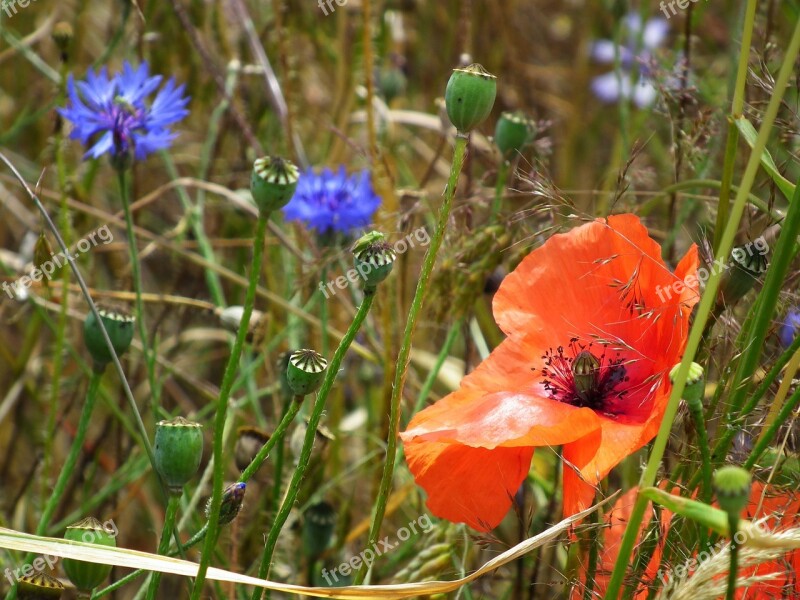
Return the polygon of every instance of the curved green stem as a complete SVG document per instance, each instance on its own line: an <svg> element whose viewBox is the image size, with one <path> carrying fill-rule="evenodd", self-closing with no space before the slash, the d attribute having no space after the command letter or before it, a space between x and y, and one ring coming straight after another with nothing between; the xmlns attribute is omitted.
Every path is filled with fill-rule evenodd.
<svg viewBox="0 0 800 600"><path fill-rule="evenodd" d="M800 20L796 25L775 85L775 91L768 104L756 142L752 150L717 253L716 259L726 258L732 250L734 238L740 223L748 195L753 185L763 152L800 48ZM663 456L681 396L683 392L691 363L696 355L703 332L716 300L722 272L716 270L711 276L700 302L681 363L675 378L676 383L672 389L661 425L647 464L640 481L640 489L653 485ZM648 501L640 493L633 507L620 547L619 553L607 588L606 597L619 599L625 572L628 566ZM753 29L754 18L747 18L744 29ZM745 61L749 56L750 48L742 46L742 53ZM749 5L754 5L756 0L749 0Z"/></svg>
<svg viewBox="0 0 800 600"><path fill-rule="evenodd" d="M277 540L295 502L302 481L308 468L318 425L325 407L327 398L332 388L344 356L366 318L375 297L375 293L366 293L352 322L335 352L329 364L312 409L298 463L284 497L268 535L258 574L258 578L267 578ZM263 591L261 588L256 588L251 596L252 600L260 600Z"/></svg>
<svg viewBox="0 0 800 600"><path fill-rule="evenodd" d="M224 465L223 456L223 434L231 391L234 384L254 305L256 290L260 274L265 236L269 213L261 212L257 221L252 266L240 326L224 373L216 408L214 424L213 457L214 462L212 494L208 514L208 529L200 560L197 577L191 596L191 600L199 600L219 530L219 516L223 492Z"/></svg>
<svg viewBox="0 0 800 600"><path fill-rule="evenodd" d="M396 364L390 407L390 420L387 443L386 459L375 505L368 540L366 547L370 547L377 542L391 489L397 452L397 440L399 429L401 398L408 369L412 338L428 287L428 283L442 242L449 218L455 190L463 164L469 137L458 133L455 145L453 161L444 199L439 213L436 230L426 253L416 289L409 313ZM367 572L363 564L353 580L356 585L362 583Z"/></svg>
<svg viewBox="0 0 800 600"><path fill-rule="evenodd" d="M74 473L79 455L85 440L93 410L95 406L102 377L102 371L94 370L90 379L85 402L82 409L76 434L64 465L61 470L51 495L41 515L36 531L36 535L44 535L48 525L63 496L69 478Z"/></svg>
<svg viewBox="0 0 800 600"><path fill-rule="evenodd" d="M177 513L180 503L180 495L172 493L169 498L165 515L164 525L158 550L158 555L166 555L169 549L171 534L174 528ZM152 574L146 597L146 600L155 600L161 577L161 572L156 571Z"/></svg>
<svg viewBox="0 0 800 600"><path fill-rule="evenodd" d="M706 428L702 401L699 398L696 402L688 402L689 410L693 419L695 429L697 436L697 441L701 456L702 487L701 489L700 498L703 502L710 503L712 491L712 478L711 455ZM705 549L707 541L707 534L706 529L701 526L699 533L699 538L701 549Z"/></svg>

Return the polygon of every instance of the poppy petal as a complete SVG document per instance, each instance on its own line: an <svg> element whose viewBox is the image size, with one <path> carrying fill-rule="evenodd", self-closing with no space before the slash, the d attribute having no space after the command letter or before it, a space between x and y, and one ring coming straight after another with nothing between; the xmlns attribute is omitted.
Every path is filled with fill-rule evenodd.
<svg viewBox="0 0 800 600"><path fill-rule="evenodd" d="M412 441L405 444L405 451L408 463L418 485L424 488L428 494L427 506L434 515L455 522L462 522L479 531L489 531L500 523L510 508L514 495L529 471L534 449L530 447L498 448L490 450L483 448L473 448L456 444Z"/></svg>

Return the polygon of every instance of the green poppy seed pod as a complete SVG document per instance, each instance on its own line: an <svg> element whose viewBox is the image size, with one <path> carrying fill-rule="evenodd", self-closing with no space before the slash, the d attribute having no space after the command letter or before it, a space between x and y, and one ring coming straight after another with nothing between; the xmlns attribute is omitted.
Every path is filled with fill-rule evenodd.
<svg viewBox="0 0 800 600"><path fill-rule="evenodd" d="M226 525L233 521L239 513L243 504L246 488L246 483L242 482L236 482L224 488L218 523L221 525ZM206 506L206 519L210 515L210 498Z"/></svg>
<svg viewBox="0 0 800 600"><path fill-rule="evenodd" d="M704 370L702 366L693 362L690 365L682 397L690 407L696 407L699 405L702 409L702 404L705 388ZM680 362L671 369L669 374L670 380L674 386L678 371L680 367Z"/></svg>
<svg viewBox="0 0 800 600"><path fill-rule="evenodd" d="M497 122L495 130L494 141L504 158L508 158L521 151L533 138L535 134L535 122L527 117L521 112L503 112Z"/></svg>
<svg viewBox="0 0 800 600"><path fill-rule="evenodd" d="M385 241L385 237L380 232L374 231L361 237L354 245L352 249L354 256L354 266L364 281L365 292L374 293L377 285L388 277L391 272L396 258L396 254L390 245Z"/></svg>
<svg viewBox="0 0 800 600"><path fill-rule="evenodd" d="M314 350L305 349L294 352L290 355L286 373L287 383L294 394L300 396L305 396L317 390L322 383L327 367L327 360Z"/></svg>
<svg viewBox="0 0 800 600"><path fill-rule="evenodd" d="M251 190L254 201L261 212L269 212L280 209L290 201L296 190L299 178L298 168L291 162L283 158L265 156L255 160L251 177Z"/></svg>
<svg viewBox="0 0 800 600"><path fill-rule="evenodd" d="M760 252L751 242L732 249L730 268L726 269L721 278L717 303L723 305L732 305L740 299L752 289L759 278L763 277L767 270L768 261L766 252Z"/></svg>
<svg viewBox="0 0 800 600"><path fill-rule="evenodd" d="M122 356L130 346L134 335L135 318L120 312L98 307L98 313L107 332L117 356ZM102 371L112 360L112 356L104 338L100 325L93 312L90 312L84 320L84 342L94 362L95 370Z"/></svg>
<svg viewBox="0 0 800 600"><path fill-rule="evenodd" d="M399 96L405 92L407 81L405 76L402 70L395 66L390 66L380 71L377 81L380 92L387 104L391 103L393 99Z"/></svg>
<svg viewBox="0 0 800 600"><path fill-rule="evenodd" d="M57 579L42 571L38 571L30 576L23 576L19 578L17 596L18 600L45 600L61 598L64 590L64 585Z"/></svg>
<svg viewBox="0 0 800 600"><path fill-rule="evenodd" d="M495 76L486 71L480 64L475 63L464 68L454 69L446 87L445 96L446 109L450 121L462 135L467 133L479 125L489 116L495 101L497 85Z"/></svg>
<svg viewBox="0 0 800 600"><path fill-rule="evenodd" d="M170 421L161 421L157 424L154 443L155 465L160 475L173 494L181 494L183 486L197 473L203 454L203 442L202 425L189 421L181 417L177 417Z"/></svg>
<svg viewBox="0 0 800 600"><path fill-rule="evenodd" d="M328 548L332 539L337 519L336 512L330 503L322 501L308 507L304 515L302 535L303 551L308 561L314 561Z"/></svg>
<svg viewBox="0 0 800 600"><path fill-rule="evenodd" d="M92 590L103 582L111 572L112 566L104 564L87 562L74 559L65 558L62 563L66 575L77 589L84 592ZM115 535L105 529L99 521L91 516L67 527L64 537L65 540L90 543L108 547L116 547Z"/></svg>
<svg viewBox="0 0 800 600"><path fill-rule="evenodd" d="M721 509L725 511L732 517L738 517L747 505L749 501L752 477L750 473L741 467L730 465L715 470L713 478L713 486Z"/></svg>
<svg viewBox="0 0 800 600"><path fill-rule="evenodd" d="M587 393L591 391L596 387L597 381L597 376L600 366L600 361L591 352L584 350L579 353L573 361L571 367L576 388L578 392Z"/></svg>

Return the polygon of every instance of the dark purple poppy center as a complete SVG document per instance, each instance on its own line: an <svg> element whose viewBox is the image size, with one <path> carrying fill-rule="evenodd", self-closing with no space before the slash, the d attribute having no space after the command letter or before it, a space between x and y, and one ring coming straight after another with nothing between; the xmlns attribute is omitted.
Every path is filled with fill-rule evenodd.
<svg viewBox="0 0 800 600"><path fill-rule="evenodd" d="M615 357L607 358L605 347L598 356L592 350L593 344L584 345L579 343L577 338L572 338L566 351L563 346L558 346L555 350L549 349L542 357L545 366L541 369L544 387L552 399L578 407L586 407L596 411L613 414L611 401L621 399L627 394L627 390L619 390L618 387L629 380L623 361L618 352Z"/></svg>

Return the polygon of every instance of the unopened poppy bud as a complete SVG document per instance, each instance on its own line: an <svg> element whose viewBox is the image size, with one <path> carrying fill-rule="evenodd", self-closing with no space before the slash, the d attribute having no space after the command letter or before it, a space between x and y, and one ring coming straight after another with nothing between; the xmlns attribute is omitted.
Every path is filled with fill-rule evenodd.
<svg viewBox="0 0 800 600"><path fill-rule="evenodd" d="M23 576L19 578L17 596L18 600L45 600L61 598L64 590L64 585L57 579L42 571L39 571L30 576Z"/></svg>
<svg viewBox="0 0 800 600"><path fill-rule="evenodd" d="M336 512L330 503L323 501L307 507L304 516L302 536L304 554L306 558L313 561L321 555L329 546L333 535L337 518Z"/></svg>
<svg viewBox="0 0 800 600"><path fill-rule="evenodd" d="M768 264L767 253L755 250L752 243L734 247L731 253L731 267L725 271L721 279L719 290L718 304L731 305L738 301L753 288L757 280L766 273Z"/></svg>
<svg viewBox="0 0 800 600"><path fill-rule="evenodd" d="M228 524L234 520L241 510L247 485L243 482L236 482L226 487L223 493L218 524L223 525ZM210 498L206 508L206 517L209 518Z"/></svg>
<svg viewBox="0 0 800 600"><path fill-rule="evenodd" d="M702 366L693 362L690 365L682 397L690 407L702 406L702 402L704 395L705 387L704 370ZM674 366L669 373L670 381L674 386L677 374L680 367L680 363Z"/></svg>
<svg viewBox="0 0 800 600"><path fill-rule="evenodd" d="M66 60L70 44L73 38L74 32L72 26L67 21L59 21L54 25L51 36L62 56L62 60Z"/></svg>
<svg viewBox="0 0 800 600"><path fill-rule="evenodd" d="M161 421L157 424L154 443L155 465L160 475L173 494L180 494L184 485L196 474L202 459L203 449L203 441L202 426L198 423L192 422L180 417L167 421Z"/></svg>
<svg viewBox="0 0 800 600"><path fill-rule="evenodd" d="M729 516L738 517L747 505L749 500L751 487L752 477L750 473L741 467L730 465L715 470L713 478L713 486L721 509L727 512ZM737 532L731 532L732 535Z"/></svg>
<svg viewBox="0 0 800 600"><path fill-rule="evenodd" d="M508 158L521 151L533 138L535 134L535 121L526 117L522 112L503 112L498 120L496 124L494 141L504 158Z"/></svg>
<svg viewBox="0 0 800 600"><path fill-rule="evenodd" d="M361 237L354 245L352 249L354 256L354 266L363 279L365 292L373 294L377 285L388 277L392 270L396 255L391 246L385 241L385 237L380 232L374 231Z"/></svg>
<svg viewBox="0 0 800 600"><path fill-rule="evenodd" d="M107 332L117 356L122 356L130 346L134 335L134 317L124 314L119 311L114 311L98 307L98 313ZM95 370L102 371L112 360L112 355L107 345L100 325L93 312L89 312L84 322L84 342L94 362Z"/></svg>
<svg viewBox="0 0 800 600"><path fill-rule="evenodd" d="M573 361L571 367L576 388L579 393L587 393L591 391L596 387L597 381L597 374L600 367L600 362L591 352L584 350L579 353Z"/></svg>
<svg viewBox="0 0 800 600"><path fill-rule="evenodd" d="M489 116L495 101L497 86L496 77L488 72L479 64L475 63L464 68L454 69L446 88L445 95L446 111L451 122L461 134L465 134L479 125Z"/></svg>
<svg viewBox="0 0 800 600"><path fill-rule="evenodd" d="M295 192L299 178L299 171L293 163L283 158L265 156L255 160L251 177L251 191L254 201L261 212L269 212L277 210L288 204Z"/></svg>
<svg viewBox="0 0 800 600"><path fill-rule="evenodd" d="M112 566L106 564L87 562L74 559L65 558L62 563L66 575L77 589L84 592L90 591L102 583L110 574ZM111 532L107 531L99 521L93 517L89 517L67 527L64 536L65 540L90 543L108 547L116 547L116 538Z"/></svg>
<svg viewBox="0 0 800 600"><path fill-rule="evenodd" d="M305 349L294 352L290 355L286 373L288 385L295 395L302 396L310 394L318 389L322 382L327 368L327 360L314 350Z"/></svg>

